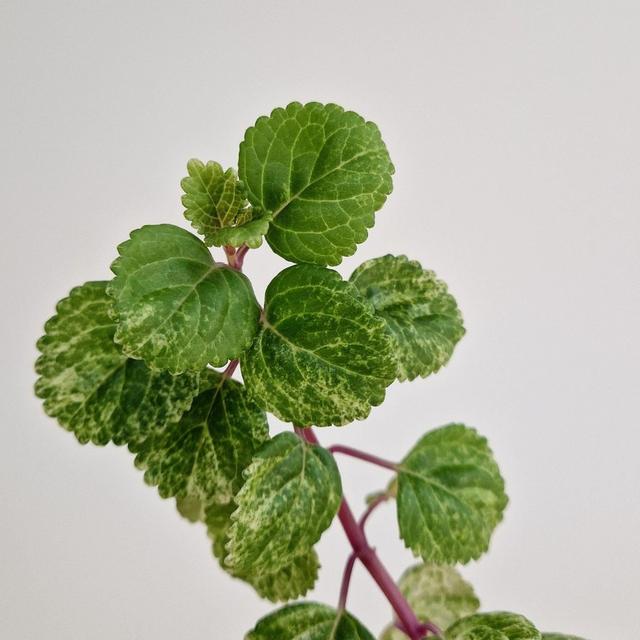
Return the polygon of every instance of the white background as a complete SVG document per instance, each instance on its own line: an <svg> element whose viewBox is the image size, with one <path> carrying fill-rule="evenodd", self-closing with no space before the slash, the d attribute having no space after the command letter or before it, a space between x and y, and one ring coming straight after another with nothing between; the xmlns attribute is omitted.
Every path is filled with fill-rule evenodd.
<svg viewBox="0 0 640 640"><path fill-rule="evenodd" d="M192 156L235 165L239 140L256 117L292 100L335 101L379 123L397 169L394 190L367 242L338 269L347 276L362 260L389 252L409 254L444 277L463 309L468 330L449 367L431 379L390 387L386 403L365 422L320 432L323 442L342 441L397 459L429 428L457 419L478 427L490 440L507 481L511 504L486 557L462 570L474 584L486 610L501 608L525 613L542 628L573 632L593 640L632 640L640 634L640 464L639 460L640 178L640 5L636 2L345 2L126 2L0 1L1 173L2 382L0 464L0 637L23 640L238 639L271 607L240 582L229 579L212 559L203 529L180 520L173 506L144 484L125 449L84 447L45 416L32 393L35 341L58 299L83 280L107 278L116 247L133 227L160 222L182 223L178 184ZM347 547L337 522L319 544L324 569L312 598L334 604ZM396 576L413 560L398 540L393 511L389 506L373 518L369 536ZM388 606L360 568L356 570L349 606L376 633L390 618ZM341 458L346 490L358 507L365 493L386 483L387 473ZM245 263L258 293L286 263L265 248L249 254Z"/></svg>

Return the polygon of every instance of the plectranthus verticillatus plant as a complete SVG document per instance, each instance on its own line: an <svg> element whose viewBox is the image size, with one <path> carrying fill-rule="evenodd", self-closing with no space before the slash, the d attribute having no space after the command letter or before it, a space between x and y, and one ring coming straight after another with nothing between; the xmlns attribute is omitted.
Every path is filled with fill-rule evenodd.
<svg viewBox="0 0 640 640"><path fill-rule="evenodd" d="M384 400L386 388L394 382L428 377L447 363L464 332L462 316L445 283L418 262L399 254L364 261L347 280L331 268L356 251L392 190L393 165L376 125L334 104L293 103L257 120L240 143L237 172L212 161L189 160L182 185L185 214L195 233L170 224L147 225L131 232L112 264L113 280L82 283L61 300L38 345L36 394L43 400L45 410L82 443L127 445L147 481L165 498L174 498L180 515L205 524L217 560L226 573L251 585L261 597L286 604L257 622L247 635L248 640L372 640L372 635L346 608L351 572L356 561L364 566L389 602L393 617L381 637L387 640L436 636L450 640L530 640L570 637L542 633L524 616L506 612L479 613L479 600L455 567L484 554L507 505L504 482L487 441L473 428L456 422L427 431L401 461L390 461L338 444L322 447L313 428L339 427L364 418ZM388 500L396 501L399 536L419 560L395 583L366 537L366 522L375 507ZM320 565L314 546L337 516L351 547L336 603L325 604L300 600L314 586ZM337 455L353 456L393 474L385 489L373 494L358 520L343 495ZM260 305L242 268L247 251L261 246L264 240L274 252L292 264L273 278ZM267 413L291 425L291 430L270 436ZM239 365L244 383L233 378Z"/></svg>

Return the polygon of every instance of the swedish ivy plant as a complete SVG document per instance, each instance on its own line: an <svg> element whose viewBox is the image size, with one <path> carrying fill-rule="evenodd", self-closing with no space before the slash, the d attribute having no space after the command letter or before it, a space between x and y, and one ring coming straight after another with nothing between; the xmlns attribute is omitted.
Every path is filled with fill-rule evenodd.
<svg viewBox="0 0 640 640"><path fill-rule="evenodd" d="M540 633L526 617L508 612L478 613L480 601L455 567L483 555L508 503L502 476L485 438L472 428L455 422L426 432L400 462L339 445L321 447L312 427L338 427L364 418L384 400L386 388L394 382L428 377L447 363L465 331L460 310L444 282L417 261L391 254L363 262L347 280L330 268L355 252L392 190L393 165L376 125L334 104L293 103L257 120L240 143L237 172L212 161L190 160L182 183L184 214L197 234L167 223L136 228L118 248L111 282L85 282L60 301L38 344L36 395L43 400L45 410L82 443L126 445L149 483L165 498L174 498L180 515L205 524L216 559L227 573L250 584L261 597L286 604L256 623L247 640L372 640L372 635L346 608L351 572L356 561L365 567L391 605L393 619L381 637L386 640L435 636L449 640L568 640L571 636ZM396 501L399 536L420 561L395 582L370 544L365 529L370 513L387 499ZM320 564L314 547L337 515L350 545L340 592L332 605L300 600L314 585ZM372 495L358 520L343 495L336 455L348 455L394 474L386 489ZM273 278L260 305L242 268L247 251L261 246L264 240L274 252L292 264ZM291 431L269 436L268 412L293 426ZM244 384L233 378L239 364ZM221 247L214 258L209 247Z"/></svg>

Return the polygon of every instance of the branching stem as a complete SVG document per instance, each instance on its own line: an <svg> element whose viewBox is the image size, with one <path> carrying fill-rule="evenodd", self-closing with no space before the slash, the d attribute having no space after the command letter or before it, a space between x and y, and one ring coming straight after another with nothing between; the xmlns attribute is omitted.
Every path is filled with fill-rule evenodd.
<svg viewBox="0 0 640 640"><path fill-rule="evenodd" d="M393 579L379 559L375 551L369 544L363 529L356 520L347 501L343 497L338 513L338 517L353 550L353 555L360 560L386 597L394 610L406 634L413 640L422 640L429 630L418 620L413 611ZM311 428L296 428L296 432L308 442L312 444L319 445L317 438ZM353 567L348 564L344 574L349 568L345 587L345 581L343 578L343 588L348 589L348 581ZM364 521L369 516L365 512Z"/></svg>

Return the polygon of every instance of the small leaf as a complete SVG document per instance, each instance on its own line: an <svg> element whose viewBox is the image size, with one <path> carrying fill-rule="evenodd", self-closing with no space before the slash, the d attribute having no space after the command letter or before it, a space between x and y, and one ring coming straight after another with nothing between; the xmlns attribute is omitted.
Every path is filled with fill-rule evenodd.
<svg viewBox="0 0 640 640"><path fill-rule="evenodd" d="M116 326L110 315L112 300L106 293L107 282L89 282L71 291L69 296L58 303L56 314L45 325L45 334L38 342L38 348L42 354L38 359L35 367L39 377L35 386L36 395L44 400L44 409L83 444L90 442L102 446L111 441L118 445L138 442L145 438L152 429L161 427L180 418L189 407L198 389L198 373L172 376L165 372L151 372L143 362L127 358L113 340Z"/></svg>
<svg viewBox="0 0 640 640"><path fill-rule="evenodd" d="M233 574L260 576L278 571L289 564L290 558L308 552L332 522L341 501L341 484L339 472L331 454L323 448L307 444L292 433L285 432L274 437L260 449L245 473L246 482L235 498L238 507L232 516L233 523L229 535L228 554L226 562Z"/></svg>
<svg viewBox="0 0 640 640"><path fill-rule="evenodd" d="M261 117L248 129L240 146L239 175L246 187L248 197L252 205L273 214L273 220L266 238L274 251L287 260L325 265L338 265L344 257L354 253L358 244L367 238L367 229L374 225L374 213L381 208L392 189L393 166L376 125L334 104L292 103L285 108L275 109L269 117Z"/></svg>
<svg viewBox="0 0 640 640"><path fill-rule="evenodd" d="M406 545L426 562L440 564L460 562L464 563L477 558L487 549L492 532L501 519L508 500L504 492L504 482L486 440L474 430L461 424L451 424L427 433L414 447L398 467L398 484L397 507L400 534Z"/></svg>
<svg viewBox="0 0 640 640"><path fill-rule="evenodd" d="M316 552L311 549L291 558L287 559L285 564L277 570L257 574L250 571L244 574L237 572L225 563L224 559L227 554L226 549L229 539L229 530L232 523L230 516L235 508L235 503L224 507L212 505L207 509L206 522L209 535L213 542L213 554L219 561L222 568L233 576L241 579L253 586L259 595L274 602L287 601L305 595L314 585L318 576L319 562Z"/></svg>
<svg viewBox="0 0 640 640"><path fill-rule="evenodd" d="M116 276L107 291L114 297L118 324L115 339L129 356L145 360L153 369L167 369L174 373L205 368L207 363L220 367L229 359L238 357L250 343L258 328L259 309L251 286L246 277L237 271L214 262L204 243L190 233L176 226L163 224L145 226L131 233L131 239L118 246L120 256L111 267Z"/></svg>
<svg viewBox="0 0 640 640"><path fill-rule="evenodd" d="M185 208L184 216L200 234L204 236L205 242L209 246L216 244L215 240L216 232L225 227L234 227L251 219L252 213L244 190L233 169L224 170L217 162L210 161L205 164L198 159L191 159L187 164L188 176L181 181L183 192L182 203Z"/></svg>
<svg viewBox="0 0 640 640"><path fill-rule="evenodd" d="M262 243L263 236L266 234L269 227L270 215L266 214L259 214L251 220L239 226L223 228L212 233L212 244L216 246L226 246L239 247L245 244L250 248L258 248Z"/></svg>
<svg viewBox="0 0 640 640"><path fill-rule="evenodd" d="M286 606L268 615L260 620L252 631L247 634L246 640L373 640L373 636L362 626L360 622L344 610L336 610L325 605L309 602L304 602Z"/></svg>
<svg viewBox="0 0 640 640"><path fill-rule="evenodd" d="M398 380L412 380L418 376L425 377L437 371L448 362L457 343L465 333L461 315L454 298L448 292L445 283L437 279L434 273L423 269L418 262L410 261L404 256L388 255L365 262L355 270L350 280L373 305L377 313L385 319L396 343L397 373Z"/></svg>
<svg viewBox="0 0 640 640"><path fill-rule="evenodd" d="M541 640L542 636L532 623L525 617L517 614L506 612L487 613L475 614L460 620L446 630L445 636L446 640Z"/></svg>
<svg viewBox="0 0 640 640"><path fill-rule="evenodd" d="M407 569L400 579L398 585L419 620L432 622L443 629L448 627L460 618L473 614L478 610L480 604L470 584L465 581L454 567L419 564ZM381 640L406 640L406 636L394 627L389 627L381 637Z"/></svg>
<svg viewBox="0 0 640 640"><path fill-rule="evenodd" d="M353 285L344 282L335 271L312 265L298 265L286 269L276 276L267 288L262 329L241 361L243 375L250 393L259 405L283 420L301 425L341 425L367 416L371 408L384 400L385 389L395 378L395 366L391 340L383 320L375 315L370 304L357 295Z"/></svg>
<svg viewBox="0 0 640 640"><path fill-rule="evenodd" d="M232 503L233 497L243 484L242 471L249 465L255 452L268 439L268 426L265 414L247 398L243 385L212 370L207 370L202 373L201 388L190 409L180 420L152 433L150 437L134 449L137 467L145 469L145 481L151 485L156 485L161 496L165 498L173 496L179 497L184 508L187 499L192 503L189 512L192 516L198 515L212 503L226 505Z"/></svg>

